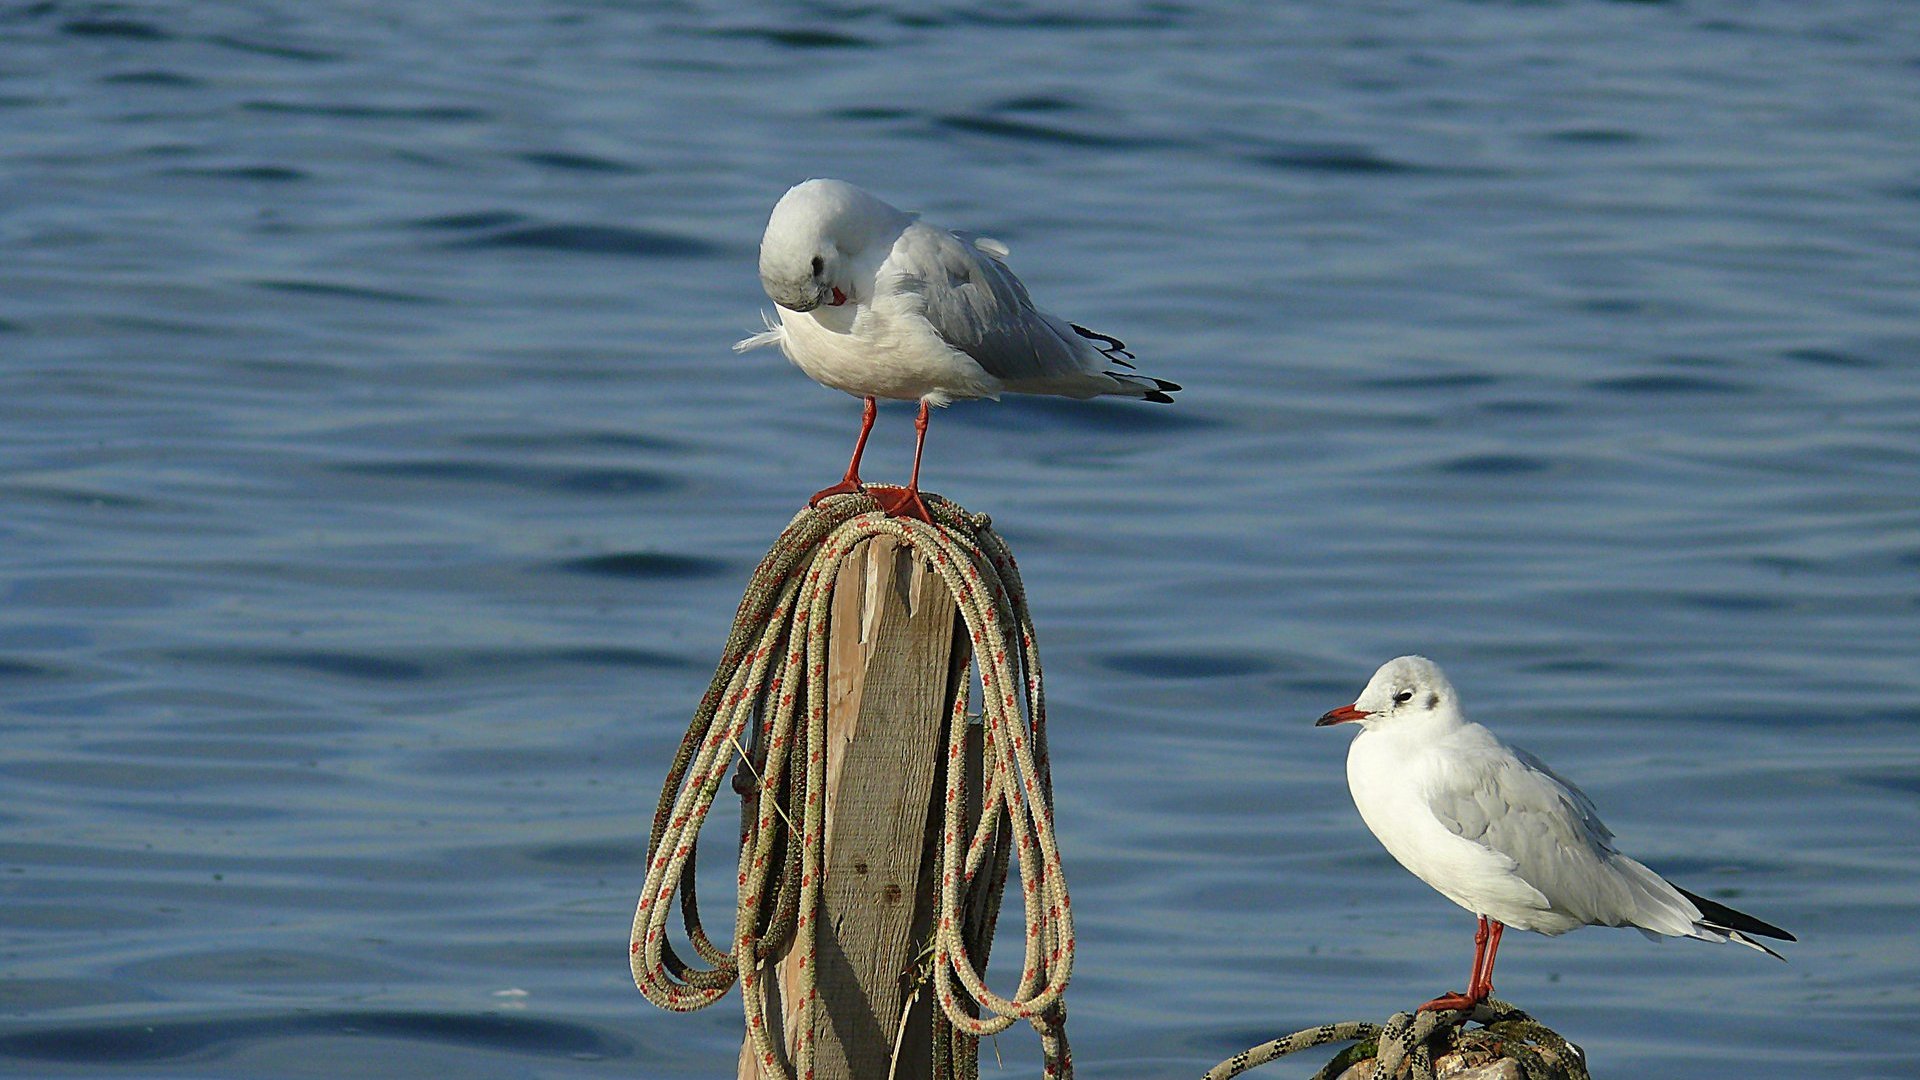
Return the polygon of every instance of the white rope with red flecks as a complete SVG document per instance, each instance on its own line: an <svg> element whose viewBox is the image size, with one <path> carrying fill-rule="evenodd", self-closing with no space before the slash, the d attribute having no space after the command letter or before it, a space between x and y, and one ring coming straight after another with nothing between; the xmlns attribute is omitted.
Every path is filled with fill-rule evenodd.
<svg viewBox="0 0 1920 1080"><path fill-rule="evenodd" d="M718 668L669 771L649 839L647 875L633 924L630 953L635 983L651 1001L668 1010L689 1011L710 1005L741 981L747 1026L767 1075L813 1077L816 931L824 857L827 614L839 565L862 540L886 534L923 555L951 592L969 634L982 687L983 762L978 826L967 829L964 755L970 680L961 680L953 704L931 942L936 1076L975 1076L977 1040L1026 1019L1039 1033L1046 1077L1071 1076L1063 994L1071 973L1074 945L1069 897L1054 834L1040 659L1017 566L988 521L935 496L924 497L936 524L885 517L866 494L834 497L796 516L760 565L741 602ZM714 946L701 927L694 890L695 841L732 762L745 754L748 735L755 736L743 806L735 939L730 952ZM1021 978L1010 997L989 991L982 977L1011 849L1019 868L1027 929ZM801 954L799 1029L790 1065L771 1032L760 963L790 947ZM707 968L694 968L675 954L665 933L677 891L686 935Z"/></svg>

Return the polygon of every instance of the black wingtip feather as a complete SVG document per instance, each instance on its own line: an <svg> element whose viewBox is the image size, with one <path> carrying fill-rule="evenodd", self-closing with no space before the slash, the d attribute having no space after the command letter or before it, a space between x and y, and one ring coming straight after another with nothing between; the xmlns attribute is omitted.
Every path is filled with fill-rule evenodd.
<svg viewBox="0 0 1920 1080"><path fill-rule="evenodd" d="M1130 369L1136 367L1130 361L1137 357L1127 349L1124 342L1117 338L1094 331L1075 323L1069 323L1070 328L1081 337L1098 343L1096 347L1109 361Z"/></svg>
<svg viewBox="0 0 1920 1080"><path fill-rule="evenodd" d="M1140 375L1107 370L1104 374L1124 384L1138 392L1138 399L1159 403L1173 403L1174 399L1168 393L1180 390L1180 385L1175 383ZM1148 383L1155 384L1151 390L1146 387Z"/></svg>
<svg viewBox="0 0 1920 1080"><path fill-rule="evenodd" d="M1704 921L1726 929L1788 941L1797 941L1793 934L1766 922L1675 886L1677 890L1700 910Z"/></svg>

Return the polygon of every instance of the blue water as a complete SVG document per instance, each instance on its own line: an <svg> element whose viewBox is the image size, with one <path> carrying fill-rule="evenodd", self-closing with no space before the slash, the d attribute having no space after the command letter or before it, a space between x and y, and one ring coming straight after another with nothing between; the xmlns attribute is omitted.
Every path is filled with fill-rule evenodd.
<svg viewBox="0 0 1920 1080"><path fill-rule="evenodd" d="M759 319L754 247L773 199L807 175L843 176L939 222L997 235L1044 305L1130 342L1146 371L1187 385L1179 403L963 402L934 418L926 486L993 517L1023 562L1047 659L1062 840L1080 928L1071 1030L1084 1077L1191 1076L1249 1044L1324 1020L1381 1017L1465 980L1471 919L1393 865L1360 824L1343 786L1344 733L1309 726L1391 655L1418 649L1447 664L1471 712L1584 784L1628 849L1683 883L1799 932L1790 960L1609 930L1508 939L1497 983L1617 1077L1911 1077L1920 1039L1920 18L1899 2L891 5L9 3L0 9L0 1074L113 1078L730 1076L738 999L690 1016L656 1011L629 984L625 940L658 779L709 673L748 570L805 495L839 475L859 405L813 385L773 353L728 351ZM898 480L911 454L907 407L883 408L867 474ZM1032 1038L1010 1032L988 1075L1027 1075ZM728 829L717 829L708 896L724 926Z"/></svg>

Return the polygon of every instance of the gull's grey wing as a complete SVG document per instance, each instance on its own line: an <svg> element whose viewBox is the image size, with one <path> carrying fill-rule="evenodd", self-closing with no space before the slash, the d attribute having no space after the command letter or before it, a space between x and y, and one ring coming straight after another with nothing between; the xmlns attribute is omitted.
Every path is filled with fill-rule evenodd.
<svg viewBox="0 0 1920 1080"><path fill-rule="evenodd" d="M1437 819L1452 833L1505 856L1514 863L1514 873L1547 898L1552 909L1588 922L1620 926L1643 906L1640 889L1624 877L1616 864L1611 832L1599 820L1590 799L1527 752L1496 745L1461 753L1451 761L1446 777L1427 791L1428 804Z"/></svg>
<svg viewBox="0 0 1920 1080"><path fill-rule="evenodd" d="M919 297L923 316L943 340L965 353L990 374L1010 384L1097 374L1102 366L1099 355L1064 322L1035 309L1024 285L995 255L1006 251L998 242L915 223L903 235L886 267L897 276L890 287Z"/></svg>
<svg viewBox="0 0 1920 1080"><path fill-rule="evenodd" d="M1507 747L1521 763L1558 787L1560 796L1564 798L1579 817L1588 835L1600 846L1612 852L1613 833L1600 821L1595 805L1576 785L1555 773L1547 764L1529 752L1519 747Z"/></svg>

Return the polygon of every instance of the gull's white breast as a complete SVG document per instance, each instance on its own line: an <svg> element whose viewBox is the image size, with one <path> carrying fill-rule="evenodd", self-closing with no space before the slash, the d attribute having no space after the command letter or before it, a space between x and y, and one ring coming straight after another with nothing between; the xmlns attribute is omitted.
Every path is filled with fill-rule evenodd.
<svg viewBox="0 0 1920 1080"><path fill-rule="evenodd" d="M856 299L838 307L823 306L804 313L780 308L782 352L816 382L850 394L905 400L927 399L934 405L944 405L953 399L998 398L1004 385L964 352L942 339L922 314L923 304L913 292L897 287L904 276L911 279L915 229L910 229L896 240L887 259L856 285Z"/></svg>
<svg viewBox="0 0 1920 1080"><path fill-rule="evenodd" d="M1347 767L1351 795L1365 823L1391 855L1411 873L1462 907L1515 928L1558 934L1582 924L1554 910L1546 897L1521 877L1514 859L1483 844L1455 834L1432 812L1427 792L1451 781L1447 756L1401 732L1375 730L1360 733L1350 746Z"/></svg>

